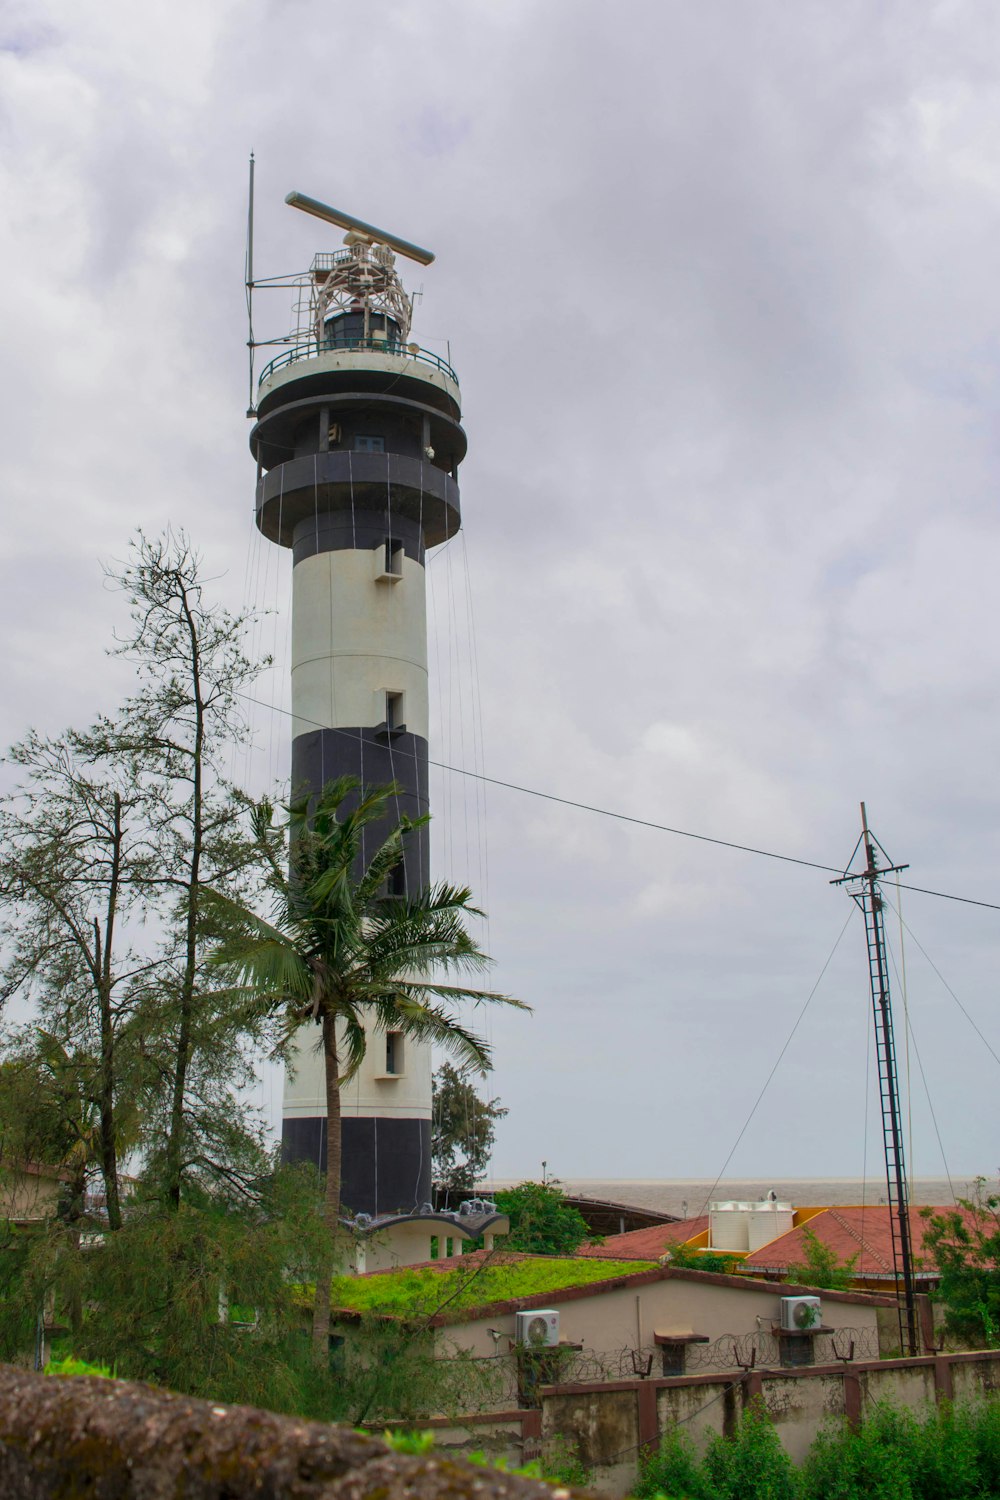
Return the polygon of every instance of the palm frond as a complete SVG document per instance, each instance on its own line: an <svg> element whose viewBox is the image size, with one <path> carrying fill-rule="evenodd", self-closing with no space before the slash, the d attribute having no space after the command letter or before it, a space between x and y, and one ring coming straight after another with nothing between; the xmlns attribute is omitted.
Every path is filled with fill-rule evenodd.
<svg viewBox="0 0 1000 1500"><path fill-rule="evenodd" d="M354 1012L341 1010L339 1013L343 1021L346 1052L340 1074L342 1084L354 1077L364 1060L367 1049L367 1038L363 1024Z"/></svg>
<svg viewBox="0 0 1000 1500"><path fill-rule="evenodd" d="M451 1010L435 1006L409 992L404 984L392 995L386 995L372 1007L382 1029L403 1031L403 1035L438 1045L454 1055L466 1066L474 1067L484 1073L491 1068L491 1047L487 1041L464 1027L455 1017Z"/></svg>

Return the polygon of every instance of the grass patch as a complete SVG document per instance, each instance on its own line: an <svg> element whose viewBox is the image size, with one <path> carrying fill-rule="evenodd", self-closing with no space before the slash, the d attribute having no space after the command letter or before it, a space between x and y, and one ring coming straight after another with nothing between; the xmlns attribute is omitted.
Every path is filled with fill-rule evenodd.
<svg viewBox="0 0 1000 1500"><path fill-rule="evenodd" d="M480 1267L459 1265L449 1273L411 1267L369 1278L335 1277L332 1286L332 1307L337 1310L404 1316L427 1315L446 1302L449 1310L458 1311L505 1300L526 1298L655 1269L653 1262L621 1261L542 1257L515 1261L496 1260Z"/></svg>

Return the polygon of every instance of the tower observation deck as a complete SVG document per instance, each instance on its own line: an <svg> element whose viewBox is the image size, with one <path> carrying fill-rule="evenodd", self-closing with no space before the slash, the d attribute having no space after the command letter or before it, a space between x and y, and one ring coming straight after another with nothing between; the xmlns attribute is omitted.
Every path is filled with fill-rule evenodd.
<svg viewBox="0 0 1000 1500"><path fill-rule="evenodd" d="M309 272L298 279L298 326L260 375L250 447L257 464L256 523L267 539L291 550L293 567L291 651L292 795L315 792L337 776L354 775L366 786L396 782L400 788L393 817L428 812L428 691L425 563L427 551L452 537L461 526L457 471L466 451L457 378L447 363L410 341L412 306L398 275L393 250L370 234L350 231L341 250L316 255ZM431 1198L431 1062L429 1046L391 1032L370 1033L365 1063L343 1090L343 1202L351 1211L378 1214L416 1208ZM326 1167L324 1064L312 1028L304 1026L284 1090L283 1155ZM428 831L423 827L409 835L395 880L400 895L427 885L430 875ZM371 849L385 831L370 829Z"/></svg>

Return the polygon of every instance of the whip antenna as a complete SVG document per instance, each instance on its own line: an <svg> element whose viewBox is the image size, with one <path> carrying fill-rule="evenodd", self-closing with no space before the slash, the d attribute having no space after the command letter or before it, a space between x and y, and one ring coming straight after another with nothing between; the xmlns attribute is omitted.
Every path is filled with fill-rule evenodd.
<svg viewBox="0 0 1000 1500"><path fill-rule="evenodd" d="M247 345L249 353L249 397L247 417L255 416L254 399L254 351L255 347L252 316L253 278L254 185L255 159L252 150L249 160L248 209L245 262L245 280L248 321L248 334Z"/></svg>

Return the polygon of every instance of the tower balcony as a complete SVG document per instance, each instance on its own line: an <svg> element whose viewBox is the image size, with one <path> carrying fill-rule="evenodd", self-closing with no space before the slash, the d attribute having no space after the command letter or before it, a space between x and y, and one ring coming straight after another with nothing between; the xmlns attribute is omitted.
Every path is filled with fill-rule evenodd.
<svg viewBox="0 0 1000 1500"><path fill-rule="evenodd" d="M293 458L262 475L257 487L256 522L265 536L282 545L292 547L298 523L314 521L318 528L321 516L340 513L349 518L357 512L406 518L420 528L425 547L437 546L455 534L460 526L459 486L453 476L427 461L401 454L330 451Z"/></svg>
<svg viewBox="0 0 1000 1500"><path fill-rule="evenodd" d="M384 335L366 338L339 339L331 344L309 338L286 348L264 367L258 379L258 411L264 411L274 393L294 383L307 382L310 387L317 387L331 378L340 383L346 375L365 385L377 384L387 376L394 381L413 380L440 393L437 402L444 409L452 405L456 416L460 410L461 395L457 375L451 366L439 356L414 344L405 345Z"/></svg>

